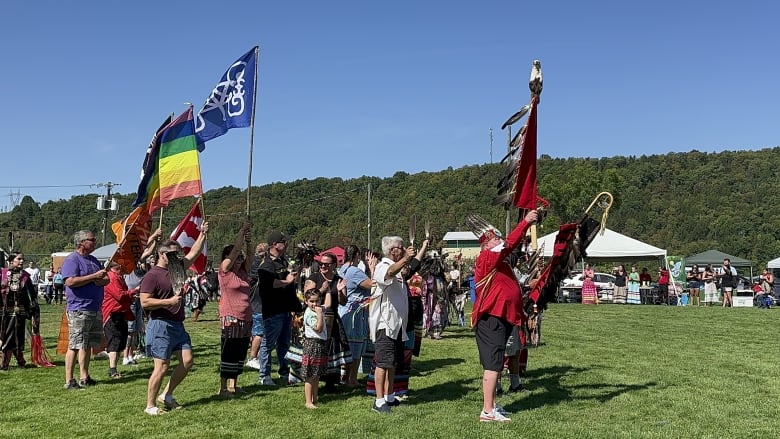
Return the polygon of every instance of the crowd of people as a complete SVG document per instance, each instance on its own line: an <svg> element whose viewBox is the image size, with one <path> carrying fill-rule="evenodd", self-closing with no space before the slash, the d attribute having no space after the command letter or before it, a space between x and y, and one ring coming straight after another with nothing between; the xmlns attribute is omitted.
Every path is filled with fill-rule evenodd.
<svg viewBox="0 0 780 439"><path fill-rule="evenodd" d="M538 343L541 312L523 306L522 290L514 258L528 229L537 219L536 211L528 213L505 239L492 226L476 231L481 247L475 265L462 274L457 266L447 266L441 253L429 249L427 238L417 250L395 235L381 238L381 254L349 244L341 257L304 243L292 261L288 256L288 236L273 230L262 244L253 245L250 222L242 224L233 243L222 248L218 268L194 277L188 270L205 245L209 228L207 222L185 256L178 241L160 239L160 229L151 236L135 270L126 274L120 265L112 261L104 268L92 254L96 246L93 232L84 230L74 234L74 250L56 271L51 268L42 275L51 286L44 295L47 304L62 302L57 284L64 290L68 331L64 389L78 390L98 384L89 373L92 352L104 347L108 357L108 379L122 378L117 364L136 365L137 346L154 362L147 386L145 414L157 415L183 407L173 395L194 364L192 341L184 324L187 314L197 321L207 301L217 301L220 326L219 397L230 400L243 392L237 381L245 368L257 369L259 386L303 383L304 407L316 410L321 380L327 389L364 386L373 399L370 410L384 415L403 402L408 393L412 358L419 356L422 339L440 340L452 314L464 326L463 304L467 295L459 286L467 284L473 306L471 320L483 373L481 422L509 422L508 412L496 404L496 395L503 393L499 379L506 368L509 372L509 392L523 391L521 380L527 365L527 344ZM26 324L37 334L40 323L37 285L41 275L32 262L24 269L24 254L14 252L8 257L9 267L2 270L1 370L7 370L13 357L22 368ZM719 268L694 266L685 274L691 305L699 305L702 288L705 306L716 304L718 287L723 292L721 306L730 306L738 275L727 258ZM616 267L615 303L638 303L640 286L653 282L647 269ZM754 287L760 306L770 307L773 276L766 268ZM582 298L597 303L591 266L585 266ZM663 266L658 271L659 296L668 301L670 272ZM278 381L272 377L272 355L275 350ZM365 384L358 380L362 368Z"/></svg>
<svg viewBox="0 0 780 439"><path fill-rule="evenodd" d="M25 322L30 321L37 334L40 318L37 279L49 279L44 297L48 304L64 302L68 344L65 352L64 389L81 390L98 384L90 371L93 355L102 349L107 353L109 381L123 377L119 366L136 365L139 357L147 357L154 363L148 381L145 414L158 415L183 407L173 395L194 364L192 341L185 326L186 316L197 322L207 301L217 301L220 326L219 398L230 399L243 392L237 381L245 368L256 368L261 387L303 383L305 408L317 409L319 381L329 390L363 386L374 397L370 410L385 414L400 404L408 394L412 357L419 356L422 339L440 340L448 323L451 307L461 326L465 324L459 267L446 265L440 252L429 251L427 238L418 249L406 245L400 236L383 236L381 254L352 245L346 247L343 257L311 247L291 260L287 256L288 237L280 231L272 231L264 242L253 246L250 222L239 229L233 244L223 247L217 269L195 277L188 270L207 240L207 221L186 256L177 241L160 239L160 229L151 235L135 269L126 274L122 266L110 260L105 266L92 255L96 242L94 233L85 229L74 234L74 250L56 271L51 267L42 276L32 263L24 270L24 255L15 252L9 260L10 267L2 270L2 369L8 369L12 356L24 367ZM278 381L272 377L272 356L275 350ZM465 282L475 283L473 269Z"/></svg>
<svg viewBox="0 0 780 439"><path fill-rule="evenodd" d="M713 306L719 304L723 307L730 307L734 305L733 294L740 286L753 293L755 306L766 308L772 307L775 301L773 292L774 278L770 269L765 268L759 277L751 281L741 277L729 258L725 258L719 267L708 264L702 268L696 263L684 271L685 283L675 283L669 269L664 266L659 267L657 274L657 294L641 299L640 292L641 287L649 288L653 282L653 278L645 266L639 274L636 266L632 266L629 272L623 264L614 268L612 272L615 278L611 303L622 304L657 303L696 306ZM582 304L595 304L599 302L594 277L595 271L586 263L583 273Z"/></svg>

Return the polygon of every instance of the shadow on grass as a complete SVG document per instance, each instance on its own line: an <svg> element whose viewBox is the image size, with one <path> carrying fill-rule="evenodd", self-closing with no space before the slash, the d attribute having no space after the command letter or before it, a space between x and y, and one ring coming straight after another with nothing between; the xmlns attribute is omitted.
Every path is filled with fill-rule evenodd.
<svg viewBox="0 0 780 439"><path fill-rule="evenodd" d="M257 384L251 384L247 386L239 386L242 392L236 395L234 398L226 399L220 396L216 391L200 398L195 400L189 401L186 404L187 407L204 405L207 405L213 402L219 402L228 401L231 399L239 400L251 398L262 395L273 393L287 386L270 387ZM301 394L303 394L303 389L301 386Z"/></svg>
<svg viewBox="0 0 780 439"><path fill-rule="evenodd" d="M657 382L649 382L642 384L623 384L613 383L574 385L566 385L562 383L564 378L571 375L586 372L589 368L582 368L559 366L529 371L527 376L531 378L526 385L531 394L522 400L514 401L505 407L511 411L525 411L570 401L583 401L596 400L603 403L625 393L634 392L648 389L656 386ZM533 392L539 389L545 392ZM583 395L583 391L588 393Z"/></svg>
<svg viewBox="0 0 780 439"><path fill-rule="evenodd" d="M415 359L411 362L412 375L426 375L431 372L435 371L447 366L452 366L465 363L465 359L461 358L442 358L438 359L421 360Z"/></svg>
<svg viewBox="0 0 780 439"><path fill-rule="evenodd" d="M463 328L457 332L450 332L446 330L442 334L442 340L453 339L474 339L474 333L469 330L463 330L467 328ZM431 340L428 342L437 342L438 340L425 339L426 341Z"/></svg>
<svg viewBox="0 0 780 439"><path fill-rule="evenodd" d="M465 378L460 380L450 381L418 389L413 389L410 393L411 397L403 403L406 405L414 405L440 401L451 401L461 399L466 395L474 392L479 389L475 385L475 380L472 378Z"/></svg>

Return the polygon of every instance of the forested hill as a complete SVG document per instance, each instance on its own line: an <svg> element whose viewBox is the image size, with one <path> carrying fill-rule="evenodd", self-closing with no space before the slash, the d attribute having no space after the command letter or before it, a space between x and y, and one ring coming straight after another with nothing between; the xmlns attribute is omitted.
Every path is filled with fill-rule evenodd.
<svg viewBox="0 0 780 439"><path fill-rule="evenodd" d="M669 254L689 255L713 248L751 260L759 266L780 255L780 227L778 177L780 166L780 147L763 150L713 153L690 152L634 157L554 159L543 155L538 162L539 195L551 201L552 211L544 223L542 233L553 232L561 221L569 221L579 218L598 192L607 190L616 197L607 222L611 229L668 250ZM495 185L504 168L502 164L486 164L415 174L398 172L390 178L363 177L347 180L336 178L317 178L253 187L251 191L251 211L255 235L260 241L273 227L287 232L294 242L315 240L321 248L353 242L363 247L367 241L368 189L370 183L372 247L378 248L379 237L389 233L407 237L410 215L418 218L418 239L422 238L423 223L429 220L434 237L441 238L446 231L466 229L465 216L475 211L503 229L505 214L501 208L489 205L496 193ZM16 247L30 254L47 254L72 247L71 234L78 229L95 229L100 245L102 214L95 209L96 194L87 194L64 200L47 202L40 205L27 195L11 212L0 214L0 237L4 242L10 230L14 233ZM204 196L205 213L213 228L210 236L211 254L216 255L223 245L232 241L246 207L246 191L231 186L209 191ZM169 233L191 206L192 199L177 200L164 210L162 225L165 233ZM136 194L118 195L120 210L108 223L117 220L128 213ZM109 227L106 238L107 244L114 239Z"/></svg>

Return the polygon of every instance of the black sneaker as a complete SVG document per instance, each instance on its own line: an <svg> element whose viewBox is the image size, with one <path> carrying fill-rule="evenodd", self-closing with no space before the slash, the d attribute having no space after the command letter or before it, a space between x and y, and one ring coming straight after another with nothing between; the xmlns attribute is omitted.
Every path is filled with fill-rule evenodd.
<svg viewBox="0 0 780 439"><path fill-rule="evenodd" d="M64 385L64 389L69 390L81 390L82 388L79 384L75 379L71 379L69 382Z"/></svg>
<svg viewBox="0 0 780 439"><path fill-rule="evenodd" d="M79 380L78 385L81 387L87 387L94 386L98 383L97 382L89 376L87 378Z"/></svg>
<svg viewBox="0 0 780 439"><path fill-rule="evenodd" d="M526 389L522 384L518 384L518 386L514 387L510 386L508 390L508 393L513 393L522 392L526 390Z"/></svg>
<svg viewBox="0 0 780 439"><path fill-rule="evenodd" d="M385 406L396 407L401 405L401 401L397 398L396 398L391 402L387 402L387 400Z"/></svg>
<svg viewBox="0 0 780 439"><path fill-rule="evenodd" d="M388 404L386 403L381 406L377 406L375 400L372 406L372 411L383 414L387 414L391 413L391 410Z"/></svg>

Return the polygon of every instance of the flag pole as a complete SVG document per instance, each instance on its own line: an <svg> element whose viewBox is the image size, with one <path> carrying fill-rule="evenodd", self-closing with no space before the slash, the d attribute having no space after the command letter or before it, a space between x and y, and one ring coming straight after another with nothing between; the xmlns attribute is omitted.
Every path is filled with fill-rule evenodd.
<svg viewBox="0 0 780 439"><path fill-rule="evenodd" d="M203 194L202 194L198 197L198 201L197 202L199 203L202 217L202 221L204 222L206 221L206 217L203 200ZM201 228L202 230L202 226L201 224Z"/></svg>
<svg viewBox="0 0 780 439"><path fill-rule="evenodd" d="M247 220L250 218L250 194L252 179L253 153L254 132L256 103L257 95L257 81L259 66L259 45L254 47L255 53L255 70L253 91L254 95L252 104L252 110L250 124L250 143L249 148L248 169L246 211ZM205 220L205 213L204 218Z"/></svg>

